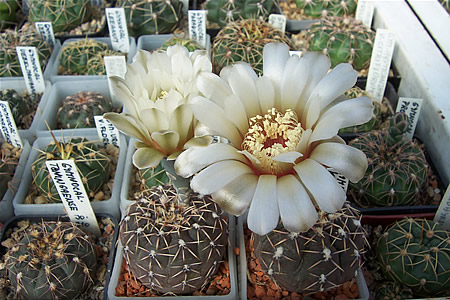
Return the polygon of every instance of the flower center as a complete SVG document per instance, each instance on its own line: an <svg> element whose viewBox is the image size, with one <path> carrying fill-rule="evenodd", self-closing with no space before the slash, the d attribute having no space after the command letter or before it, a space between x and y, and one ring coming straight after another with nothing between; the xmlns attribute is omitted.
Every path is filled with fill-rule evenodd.
<svg viewBox="0 0 450 300"><path fill-rule="evenodd" d="M242 144L242 149L247 151L259 160L260 164L254 164L255 168L262 173L267 174L282 175L292 168L292 164L285 163L274 160L273 158L280 154L295 151L298 144L302 140L303 129L298 121L298 118L295 112L289 109L284 114L279 112L274 108L268 110L268 113L263 116L257 115L249 120L249 128Z"/></svg>

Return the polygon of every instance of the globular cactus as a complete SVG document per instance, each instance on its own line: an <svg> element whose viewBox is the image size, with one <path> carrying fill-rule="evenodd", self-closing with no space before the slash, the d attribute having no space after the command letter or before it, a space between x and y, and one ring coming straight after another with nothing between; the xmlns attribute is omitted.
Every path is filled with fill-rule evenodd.
<svg viewBox="0 0 450 300"><path fill-rule="evenodd" d="M124 247L124 258L131 273L144 285L160 293L188 294L200 289L206 285L215 274L227 248L227 222L219 206L210 197L191 193L189 206L178 206L178 196L172 185L166 185L152 188L148 196L130 205L127 213L120 223L119 239Z"/></svg>
<svg viewBox="0 0 450 300"><path fill-rule="evenodd" d="M0 30L3 30L7 28L17 26L18 24L17 12L19 9L19 4L18 0L0 0Z"/></svg>
<svg viewBox="0 0 450 300"><path fill-rule="evenodd" d="M8 104L13 115L14 120L17 125L24 116L30 113L31 105L31 100L29 96L22 95L18 93L15 89L5 89L0 91L0 101L4 101L8 102Z"/></svg>
<svg viewBox="0 0 450 300"><path fill-rule="evenodd" d="M267 21L268 17L275 5L275 0L236 0L232 1L226 0L208 0L205 4L205 10L207 10L207 18L210 23L216 24L221 28L225 27L228 23L240 20L241 19L257 19L261 21Z"/></svg>
<svg viewBox="0 0 450 300"><path fill-rule="evenodd" d="M349 203L345 203L342 209L333 214L328 214L322 211L319 212L319 220L308 231L295 233L287 231L281 224L271 232L263 236L253 234L254 244L254 254L261 264L263 271L275 282L291 292L306 293L312 293L320 291L326 291L337 287L352 279L356 276L361 263L361 257L365 252L365 247L368 243L365 237L365 232L360 222L360 213L349 205Z"/></svg>
<svg viewBox="0 0 450 300"><path fill-rule="evenodd" d="M79 40L70 42L65 44L62 48L59 60L60 60L59 73L61 74L78 75L102 75L106 74L104 66L103 56L122 55L122 53L108 49L108 44L92 39L81 39Z"/></svg>
<svg viewBox="0 0 450 300"><path fill-rule="evenodd" d="M89 0L30 0L28 1L29 9L29 18L33 23L38 22L52 22L54 32L61 32L68 31L90 20L90 13L92 9L91 1Z"/></svg>
<svg viewBox="0 0 450 300"><path fill-rule="evenodd" d="M450 233L444 229L441 225L433 221L424 219L405 218L388 227L382 236L378 239L377 246L377 260L386 277L404 286L411 288L415 296L420 297L435 297L441 295L448 296L450 289Z"/></svg>
<svg viewBox="0 0 450 300"><path fill-rule="evenodd" d="M378 285L375 291L375 294L374 299L377 300L398 300L411 299L413 298L413 294L411 289L407 287L405 287L393 281L387 281Z"/></svg>
<svg viewBox="0 0 450 300"><path fill-rule="evenodd" d="M31 223L27 229L21 233L21 240L6 253L6 267L11 285L16 287L17 295L24 299L73 299L77 297L87 289L93 281L92 277L95 273L97 258L94 246L89 236L72 223L60 221L43 221L39 223Z"/></svg>
<svg viewBox="0 0 450 300"><path fill-rule="evenodd" d="M403 113L398 113L390 119L389 128L370 132L362 135L348 143L350 145L364 152L368 159L368 167L364 176L359 182L355 183L349 182L349 192L353 201L362 207L375 206L381 206L385 207L392 206L408 205L416 203L420 200L423 191L427 182L427 162L422 148L413 140L406 139L405 133L409 124L407 116Z"/></svg>
<svg viewBox="0 0 450 300"><path fill-rule="evenodd" d="M333 68L338 64L347 62L352 64L355 70L360 70L368 67L369 65L374 42L375 34L372 30L361 23L361 22L350 17L327 17L321 19L319 23L313 24L311 29L307 32L307 50L321 52L329 56Z"/></svg>
<svg viewBox="0 0 450 300"><path fill-rule="evenodd" d="M243 61L249 63L253 68L257 74L262 74L263 60L263 49L265 45L274 42L278 42L290 44L288 37L281 31L273 27L268 23L262 21L251 19L246 20L245 19L229 23L227 26L220 30L214 40L212 51L212 59L214 72L218 74L223 67L230 65L236 62Z"/></svg>
<svg viewBox="0 0 450 300"><path fill-rule="evenodd" d="M144 168L146 169L141 169L138 171L138 175L141 183L141 185L144 190L148 190L155 186L165 185L170 183L170 180L164 168L160 162L156 167Z"/></svg>
<svg viewBox="0 0 450 300"><path fill-rule="evenodd" d="M57 117L62 128L86 128L95 127L94 116L103 114L112 110L113 106L111 100L107 97L99 93L95 92L82 91L67 97L63 100L62 105L58 110Z"/></svg>
<svg viewBox="0 0 450 300"><path fill-rule="evenodd" d="M43 149L38 157L32 166L32 172L33 182L43 197L50 203L56 203L61 202L59 195L46 166L46 161L50 160L73 159L77 169L83 182L84 187L90 199L94 197L95 193L100 190L109 178L110 163L110 159L98 149L96 145L84 138L75 138L68 142L53 142Z"/></svg>
<svg viewBox="0 0 450 300"><path fill-rule="evenodd" d="M357 0L299 0L295 0L297 7L302 10L303 14L315 18L319 18L329 16L345 16L354 14L356 10L357 4Z"/></svg>
<svg viewBox="0 0 450 300"><path fill-rule="evenodd" d="M130 35L135 36L170 33L174 31L183 17L183 2L179 0L155 0L151 1L143 0L118 0L115 7L123 7L125 11L129 33Z"/></svg>
<svg viewBox="0 0 450 300"><path fill-rule="evenodd" d="M28 28L25 27L17 31L8 29L4 32L0 34L0 77L15 77L22 76L22 72L20 66L16 50L16 46L29 46L36 47L42 72L43 72L52 52L52 47L40 37L32 27Z"/></svg>
<svg viewBox="0 0 450 300"><path fill-rule="evenodd" d="M22 150L14 151L14 147L10 144L0 139L0 202L5 194L14 175L15 170ZM13 155L15 151L16 155Z"/></svg>
<svg viewBox="0 0 450 300"><path fill-rule="evenodd" d="M173 36L173 37L169 39L162 45L161 50L167 50L168 47L177 44L181 45L187 48L189 52L193 52L196 50L200 50L204 49L194 40L187 37L181 36Z"/></svg>

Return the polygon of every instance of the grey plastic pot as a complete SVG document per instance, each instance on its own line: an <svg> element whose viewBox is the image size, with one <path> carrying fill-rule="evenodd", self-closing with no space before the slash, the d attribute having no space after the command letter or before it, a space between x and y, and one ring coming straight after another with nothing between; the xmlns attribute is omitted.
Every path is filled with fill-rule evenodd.
<svg viewBox="0 0 450 300"><path fill-rule="evenodd" d="M45 148L53 140L49 132L35 141L27 161L24 173L18 191L13 200L14 211L16 215L21 215L54 214L64 214L65 212L64 206L62 203L40 204L25 204L24 201L29 192L29 188L32 183L32 178L31 169L40 152L39 151ZM119 199L121 184L123 173L123 165L125 161L127 144L125 139L121 134L120 139L120 151L116 171L114 178L114 183L112 190L111 198L102 201L90 202L95 213L104 213L109 214L119 219L120 218L119 203ZM65 136L57 136L56 138L60 141L64 139L67 140L71 138L84 137L91 141L98 141L97 145L102 145L95 129L92 129L89 134L72 134Z"/></svg>
<svg viewBox="0 0 450 300"><path fill-rule="evenodd" d="M129 193L131 178L131 176L134 176L135 168L132 162L132 158L135 151L135 143L138 139L131 138L128 143L127 154L126 152L126 157L123 169L123 176L121 185L120 200L119 204L121 215L123 216L126 214L127 208L130 204L134 203L135 201L129 199Z"/></svg>

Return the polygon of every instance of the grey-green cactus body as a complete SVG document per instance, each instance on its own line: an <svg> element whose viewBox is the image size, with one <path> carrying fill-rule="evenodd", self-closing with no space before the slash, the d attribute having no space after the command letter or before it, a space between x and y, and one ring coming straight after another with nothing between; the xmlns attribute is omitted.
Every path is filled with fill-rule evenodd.
<svg viewBox="0 0 450 300"><path fill-rule="evenodd" d="M37 223L31 224L22 235L20 242L9 250L5 256L9 279L12 285L16 287L17 294L26 299L75 299L90 286L95 271L97 258L95 250L90 237L73 224L69 222L52 221Z"/></svg>
<svg viewBox="0 0 450 300"><path fill-rule="evenodd" d="M439 224L431 220L421 219L405 218L388 227L385 232L379 239L377 243L377 260L381 266L383 272L388 278L412 289L416 296L425 297L434 297L440 295L447 295L450 290L450 234Z"/></svg>
<svg viewBox="0 0 450 300"><path fill-rule="evenodd" d="M298 8L301 9L306 16L317 18L328 16L342 16L351 15L355 13L357 5L357 0L295 0Z"/></svg>
<svg viewBox="0 0 450 300"><path fill-rule="evenodd" d="M20 122L20 118L24 116L30 112L31 104L26 97L24 97L20 94L14 89L6 89L1 91L0 96L0 101L4 101L8 102L8 104L13 115L15 123L17 124Z"/></svg>

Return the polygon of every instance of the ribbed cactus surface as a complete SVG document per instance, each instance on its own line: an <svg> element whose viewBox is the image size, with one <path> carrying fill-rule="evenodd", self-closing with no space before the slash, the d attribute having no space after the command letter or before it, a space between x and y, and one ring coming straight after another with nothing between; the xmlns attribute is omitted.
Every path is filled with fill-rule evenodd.
<svg viewBox="0 0 450 300"><path fill-rule="evenodd" d="M7 101L14 118L14 122L15 121L17 125L23 117L30 112L31 106L31 100L29 97L25 97L20 94L14 89L5 89L0 91L0 101Z"/></svg>
<svg viewBox="0 0 450 300"><path fill-rule="evenodd" d="M361 256L365 251L364 247L367 243L364 230L361 225L359 212L346 203L341 210L333 214L319 213L319 219L313 227L307 231L298 233L290 232L283 228L281 224L271 232L264 236L253 234L254 242L254 252L265 273L278 284L290 291L301 293L311 293L328 290L339 286L355 277L361 264Z"/></svg>
<svg viewBox="0 0 450 300"><path fill-rule="evenodd" d="M148 196L130 205L127 214L122 220L120 226L119 238L124 247L124 258L133 275L149 288L161 293L188 294L200 289L209 282L216 272L227 248L227 221L220 208L209 196L201 196L192 192L189 205L184 207L178 205L178 196L172 185L152 187Z"/></svg>
<svg viewBox="0 0 450 300"><path fill-rule="evenodd" d="M9 279L20 297L26 299L73 299L79 296L92 282L96 266L96 253L90 237L71 222L43 221L39 223L32 223L25 232L21 232L21 240L9 250L5 256Z"/></svg>
<svg viewBox="0 0 450 300"><path fill-rule="evenodd" d="M430 220L422 219L404 218L390 226L379 239L377 243L377 260L381 266L383 272L388 278L395 281L400 284L411 288L415 295L419 297L435 297L439 295L449 296L450 287L450 233L443 228L440 224Z"/></svg>
<svg viewBox="0 0 450 300"><path fill-rule="evenodd" d="M295 0L298 8L307 16L318 18L328 16L344 16L354 14L356 10L357 4L357 0Z"/></svg>

